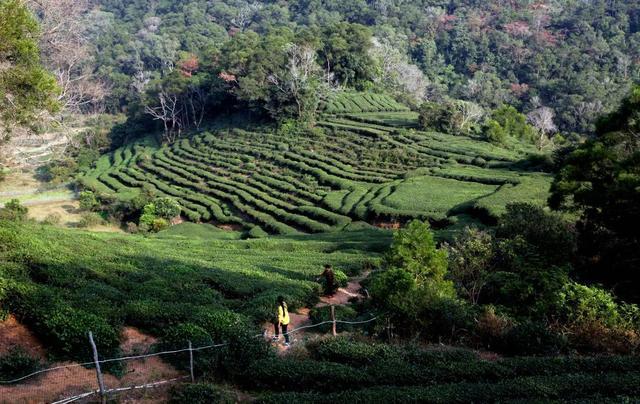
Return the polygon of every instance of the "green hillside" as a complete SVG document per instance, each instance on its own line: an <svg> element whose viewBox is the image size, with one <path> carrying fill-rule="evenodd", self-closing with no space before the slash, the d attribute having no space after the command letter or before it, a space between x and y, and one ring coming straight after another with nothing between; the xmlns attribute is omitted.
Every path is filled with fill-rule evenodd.
<svg viewBox="0 0 640 404"><path fill-rule="evenodd" d="M469 213L485 218L500 215L508 202L529 201L541 204L546 201L551 176L518 170L519 163L536 150L520 143L509 147L499 147L479 139L417 130L417 115L387 96L344 92L329 102L316 130L289 134L278 133L271 128L257 126L250 129L228 128L197 134L162 147L139 144L129 145L101 158L94 168L79 178L82 185L100 194L113 196L122 201L133 199L143 187L160 196L171 196L180 202L185 217L190 221L240 225L247 229L257 226L272 234L315 233L341 230L354 221L379 222L396 221L403 222L412 218L427 219L440 228L456 222L456 214Z"/></svg>
<svg viewBox="0 0 640 404"><path fill-rule="evenodd" d="M243 241L230 239L229 234L211 227L183 224L152 237L83 232L44 226L25 227L3 223L0 229L0 243L13 246L9 252L0 248L0 271L3 281L0 291L0 301L34 330L54 352L84 360L86 327L93 329L107 355L115 355L118 349L118 332L122 325L136 326L153 334L163 334L165 327L188 322L200 323L204 316L234 312L248 321L247 330L270 318L272 304L278 294L287 294L292 309L315 303L318 295L318 284L313 281L325 263L330 262L348 274L358 273L366 262L376 260L380 252L386 249L390 241L390 233L378 230L343 232L329 237L315 236L276 238ZM71 327L65 332L65 323Z"/></svg>

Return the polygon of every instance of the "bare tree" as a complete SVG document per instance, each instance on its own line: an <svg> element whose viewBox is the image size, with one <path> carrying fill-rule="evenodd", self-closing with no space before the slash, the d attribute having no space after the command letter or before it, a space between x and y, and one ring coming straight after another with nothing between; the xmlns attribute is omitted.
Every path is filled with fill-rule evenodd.
<svg viewBox="0 0 640 404"><path fill-rule="evenodd" d="M537 145L540 150L548 141L551 134L557 131L557 127L554 122L555 113L550 107L541 106L528 114L527 118L530 124L535 127L538 133Z"/></svg>
<svg viewBox="0 0 640 404"><path fill-rule="evenodd" d="M410 63L406 54L402 51L402 47L396 45L387 39L374 38L373 45L371 52L372 56L377 59L381 67L380 73L376 79L377 82L386 87L393 92L409 96L414 102L419 103L425 99L428 83L422 71L415 65Z"/></svg>
<svg viewBox="0 0 640 404"><path fill-rule="evenodd" d="M313 118L321 101L327 98L335 88L333 84L332 76L328 73L324 78L322 70L316 62L316 51L309 46L303 45L289 44L286 48L288 59L287 65L283 73L271 73L266 79L281 92L291 97L295 103L297 108L297 116L299 119L307 115L308 118Z"/></svg>
<svg viewBox="0 0 640 404"><path fill-rule="evenodd" d="M485 116L485 110L479 105L475 103L468 101L456 101L456 114L459 118L459 128L462 132L466 132L470 129L472 125L479 123Z"/></svg>
<svg viewBox="0 0 640 404"><path fill-rule="evenodd" d="M253 2L244 6L245 7L240 8L236 16L231 20L231 24L243 31L250 25L254 18L256 13L263 8L263 5L257 2Z"/></svg>
<svg viewBox="0 0 640 404"><path fill-rule="evenodd" d="M158 120L162 122L164 127L163 140L170 143L175 141L181 136L183 128L183 114L184 110L182 105L179 101L179 96L176 94L172 94L161 90L158 94L158 105L154 107L147 105L144 112L151 116L154 120Z"/></svg>
<svg viewBox="0 0 640 404"><path fill-rule="evenodd" d="M199 129L204 119L207 98L207 94L206 90L201 87L197 85L190 85L188 89L187 98L188 109L190 117L191 125L192 125Z"/></svg>
<svg viewBox="0 0 640 404"><path fill-rule="evenodd" d="M28 4L39 18L41 27L41 49L45 65L55 74L61 91L59 99L65 110L75 112L93 112L101 110L104 98L108 95L108 87L93 74L92 60L93 56L93 49L87 37L88 27L85 20L88 12L88 0L27 0Z"/></svg>

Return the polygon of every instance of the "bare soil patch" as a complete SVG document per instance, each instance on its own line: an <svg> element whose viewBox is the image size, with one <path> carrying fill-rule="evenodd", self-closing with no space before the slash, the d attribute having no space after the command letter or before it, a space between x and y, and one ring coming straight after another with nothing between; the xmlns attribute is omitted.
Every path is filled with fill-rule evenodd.
<svg viewBox="0 0 640 404"><path fill-rule="evenodd" d="M92 391L98 388L95 370L82 367L75 362L57 362L48 364L48 368L63 366L72 366L46 372L15 385L0 385L0 403L33 403L50 402ZM159 356L125 361L124 376L119 379L110 374L103 374L106 388L128 387L181 377L185 375L166 362ZM5 352L13 346L20 346L31 354L42 359L46 358L46 350L31 331L17 321L12 315L6 321L0 323L0 353ZM147 335L132 327L124 327L122 334L122 349L125 356L146 354L156 341L154 337ZM175 383L171 383L159 388L151 388L118 395L118 399L123 402L150 403L166 401L169 387Z"/></svg>

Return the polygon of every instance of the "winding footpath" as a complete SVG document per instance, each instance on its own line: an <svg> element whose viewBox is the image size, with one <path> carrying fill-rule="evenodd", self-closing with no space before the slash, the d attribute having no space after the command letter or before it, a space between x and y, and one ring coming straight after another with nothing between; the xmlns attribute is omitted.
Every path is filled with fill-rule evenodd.
<svg viewBox="0 0 640 404"><path fill-rule="evenodd" d="M349 304L350 299L357 299L365 297L360 292L362 288L361 282L369 276L370 271L366 271L350 280L345 288L340 288L333 296L322 296L319 302L313 307L318 308L332 305L335 306L343 306ZM303 327L313 325L309 316L311 308L301 308L294 313L290 311L290 323L288 329L293 330ZM301 330L291 334L291 341L292 345L303 340L306 334L306 330ZM267 323L263 327L266 332L265 335L270 339L273 334L273 324ZM273 344L278 350L282 354L286 352L287 348L283 346L281 336L281 340Z"/></svg>

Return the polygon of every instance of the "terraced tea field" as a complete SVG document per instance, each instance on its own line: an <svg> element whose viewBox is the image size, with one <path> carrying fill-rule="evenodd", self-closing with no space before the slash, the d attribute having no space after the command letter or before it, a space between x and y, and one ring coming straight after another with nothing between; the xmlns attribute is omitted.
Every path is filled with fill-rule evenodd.
<svg viewBox="0 0 640 404"><path fill-rule="evenodd" d="M455 223L457 214L470 213L486 218L500 214L508 201L530 201L542 203L546 199L550 178L544 174L515 170L516 164L534 151L533 147L517 144L502 148L477 139L416 130L417 114L387 97L367 94L344 94L328 104L316 130L289 136L277 135L273 129L258 127L248 130L231 128L198 134L161 147L138 144L127 146L101 158L95 168L79 178L83 186L124 201L133 198L144 188L152 190L159 196L171 196L179 201L188 220L238 226L247 229L258 227L271 234L315 233L337 231L351 227L353 222L367 222L371 224L402 222L412 218L428 219L436 226L442 228Z"/></svg>

